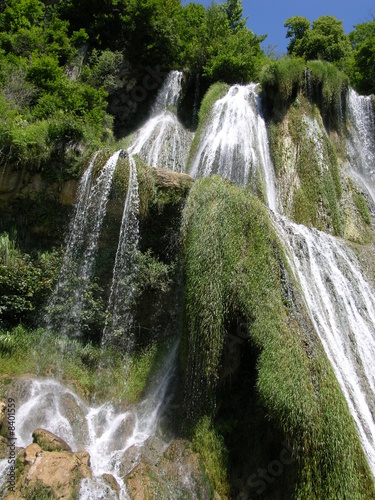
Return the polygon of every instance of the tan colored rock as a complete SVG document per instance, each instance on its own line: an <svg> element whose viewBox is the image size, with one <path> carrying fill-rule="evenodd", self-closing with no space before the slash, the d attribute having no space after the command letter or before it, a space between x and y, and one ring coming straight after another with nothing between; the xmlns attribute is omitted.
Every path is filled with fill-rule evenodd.
<svg viewBox="0 0 375 500"><path fill-rule="evenodd" d="M54 451L67 451L72 452L70 446L62 439L50 432L44 429L39 429L34 430L32 434L33 442L36 443L45 451L53 452Z"/></svg>
<svg viewBox="0 0 375 500"><path fill-rule="evenodd" d="M31 443L20 455L19 460L22 464L26 466L28 465L32 465L36 460L39 455L43 454L43 451L39 445L35 443Z"/></svg>
<svg viewBox="0 0 375 500"><path fill-rule="evenodd" d="M176 172L169 169L159 168L155 168L156 180L156 184L161 187L166 188L185 189L190 188L193 183L194 183L194 179L190 176L188 174Z"/></svg>
<svg viewBox="0 0 375 500"><path fill-rule="evenodd" d="M104 481L119 495L120 491L120 487L116 479L113 475L106 473L101 476Z"/></svg>
<svg viewBox="0 0 375 500"><path fill-rule="evenodd" d="M156 497L153 494L154 489L150 475L150 468L146 465L141 463L127 476L126 481L126 485L129 496L132 500L150 500Z"/></svg>
<svg viewBox="0 0 375 500"><path fill-rule="evenodd" d="M81 479L92 477L92 473L89 467L90 458L87 452L72 453L68 451L53 452L43 451L35 442L27 447L18 459L18 468L21 472L20 476L15 487L15 492L10 492L5 498L8 500L15 500L29 498L38 498L38 492L48 493L50 498L63 499L69 499L77 497Z"/></svg>
<svg viewBox="0 0 375 500"><path fill-rule="evenodd" d="M5 435L4 430L6 426L6 411L7 407L5 403L1 401L0 402L0 435Z"/></svg>

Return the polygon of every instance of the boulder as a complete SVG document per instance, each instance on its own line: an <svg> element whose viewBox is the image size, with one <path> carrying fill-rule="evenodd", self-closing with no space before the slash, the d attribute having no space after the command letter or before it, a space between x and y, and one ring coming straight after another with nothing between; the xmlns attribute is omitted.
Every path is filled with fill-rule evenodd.
<svg viewBox="0 0 375 500"><path fill-rule="evenodd" d="M115 477L111 474L106 473L101 476L102 478L116 493L118 496L120 493L120 487Z"/></svg>
<svg viewBox="0 0 375 500"><path fill-rule="evenodd" d="M70 446L62 439L50 432L44 429L39 429L34 430L32 434L33 442L38 444L42 449L42 450L52 452L57 451L55 452L65 451L72 452Z"/></svg>
<svg viewBox="0 0 375 500"><path fill-rule="evenodd" d="M77 497L81 479L93 477L89 466L90 460L89 454L86 452L73 453L69 451L45 451L36 443L32 443L21 453L17 459L17 468L19 475L14 492L9 492L5 498L8 500L15 500L29 498L44 498L69 499Z"/></svg>
<svg viewBox="0 0 375 500"><path fill-rule="evenodd" d="M7 407L5 403L1 401L0 402L0 436L6 436L6 411Z"/></svg>

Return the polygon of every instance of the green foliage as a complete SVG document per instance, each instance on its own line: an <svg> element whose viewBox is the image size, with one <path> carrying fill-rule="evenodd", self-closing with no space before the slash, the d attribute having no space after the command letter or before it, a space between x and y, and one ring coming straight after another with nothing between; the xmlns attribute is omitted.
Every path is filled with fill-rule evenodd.
<svg viewBox="0 0 375 500"><path fill-rule="evenodd" d="M123 61L123 55L120 51L113 52L109 50L99 51L94 49L90 57L89 64L84 67L81 76L82 80L97 88L103 87L108 92L114 91L117 87L115 80L116 73L118 72L119 68Z"/></svg>
<svg viewBox="0 0 375 500"><path fill-rule="evenodd" d="M348 65L348 72L351 78L351 82L357 91L364 94L375 94L375 20L355 25L353 30L349 35L353 50Z"/></svg>
<svg viewBox="0 0 375 500"><path fill-rule="evenodd" d="M243 18L243 13L242 0L227 0L226 5L224 6L228 20L231 31L243 30L246 26L247 18Z"/></svg>
<svg viewBox="0 0 375 500"><path fill-rule="evenodd" d="M287 49L289 54L295 54L295 50L299 51L299 46L309 30L310 30L310 21L304 17L300 16L294 16L285 20L284 26L287 30L286 38L291 38Z"/></svg>
<svg viewBox="0 0 375 500"><path fill-rule="evenodd" d="M321 16L313 22L311 29L309 21L305 18L300 16L295 16L286 20L284 26L288 28L287 35L291 40L288 46L288 54L293 56L302 57L308 60L322 59L331 63L342 64L350 52L350 44L348 36L346 35L342 26L342 21L338 21L334 16Z"/></svg>
<svg viewBox="0 0 375 500"><path fill-rule="evenodd" d="M358 192L354 192L353 195L353 200L364 222L368 225L369 225L371 221L368 206L365 199L362 194Z"/></svg>
<svg viewBox="0 0 375 500"><path fill-rule="evenodd" d="M262 68L260 79L264 93L271 102L280 105L280 103L286 104L293 97L298 93L302 86L305 64L302 59L294 58L284 57L276 61L271 61Z"/></svg>
<svg viewBox="0 0 375 500"><path fill-rule="evenodd" d="M164 293L168 291L172 282L171 275L173 272L175 267L173 264L169 265L162 262L157 258L152 255L152 251L150 249L145 253L139 252L137 260L138 264L136 280L138 291L141 292L145 290L149 290L160 291Z"/></svg>
<svg viewBox="0 0 375 500"><path fill-rule="evenodd" d="M277 117L277 111L285 111L299 94L303 94L311 101L318 105L325 121L330 125L337 125L337 112L342 97L348 88L349 80L346 74L341 71L334 65L326 61L308 61L306 64L302 58L284 57L277 60L271 61L262 68L260 79L265 99L269 109Z"/></svg>
<svg viewBox="0 0 375 500"><path fill-rule="evenodd" d="M204 466L212 487L222 498L228 498L229 494L229 486L227 476L227 450L223 438L214 427L209 417L204 415L196 424L193 433L193 438L192 442L194 451L198 453Z"/></svg>
<svg viewBox="0 0 375 500"><path fill-rule="evenodd" d="M36 330L29 330L20 324L9 331L0 330L0 375L16 376L26 373L34 373L40 376L55 376L72 387L88 400L95 397L96 401L106 401L135 403L142 397L151 379L155 375L170 347L169 343L159 344L153 343L142 349L130 354L123 355L119 353L92 343L57 335L53 332L48 332L40 328ZM100 377L97 376L100 369Z"/></svg>
<svg viewBox="0 0 375 500"><path fill-rule="evenodd" d="M16 244L15 235L11 238L7 233L0 234L0 326L16 325L19 321L32 322L34 312L40 310L46 299L52 290L54 281L57 275L60 263L60 257L56 252L46 253L40 253L33 259L27 254L23 253L18 249Z"/></svg>
<svg viewBox="0 0 375 500"><path fill-rule="evenodd" d="M186 274L184 344L187 394L191 411L195 416L214 411L214 392L220 376L220 363L228 325L239 316L246 321L248 335L256 356L256 386L259 399L268 416L296 450L299 473L294 498L367 498L374 495L374 484L348 407L318 338L311 339L311 330L306 331L297 321L292 312L294 298L285 301L286 294L290 297L289 272L283 251L263 205L245 191L217 177L196 181L191 191L184 213L182 229Z"/></svg>
<svg viewBox="0 0 375 500"><path fill-rule="evenodd" d="M336 115L339 105L341 96L346 92L349 82L348 76L333 65L325 61L309 61L306 66L311 70L312 80L316 95L316 99L320 105L323 115L327 115L330 111L332 115Z"/></svg>
<svg viewBox="0 0 375 500"><path fill-rule="evenodd" d="M53 8L47 9L43 3L37 0L11 0L0 16L0 45L3 51L0 55L1 60L0 81L0 107L4 112L0 118L1 137L0 141L1 151L0 162L4 164L9 162L44 172L51 177L54 163L59 163L59 169L67 176L79 171L83 146L97 148L111 126L111 120L106 113L106 93L102 86L106 84L102 59L97 63L94 86L78 80L73 81L67 77L65 65L72 63L76 54L76 44L81 43L87 38L84 30L75 31L69 36L69 22L58 18Z"/></svg>
<svg viewBox="0 0 375 500"><path fill-rule="evenodd" d="M260 68L264 61L264 56L259 43L264 39L255 35L250 31L244 29L242 30L237 30L229 36L224 38L211 53L209 58L204 68L204 75L209 82L222 81L229 83L245 83L258 78Z"/></svg>

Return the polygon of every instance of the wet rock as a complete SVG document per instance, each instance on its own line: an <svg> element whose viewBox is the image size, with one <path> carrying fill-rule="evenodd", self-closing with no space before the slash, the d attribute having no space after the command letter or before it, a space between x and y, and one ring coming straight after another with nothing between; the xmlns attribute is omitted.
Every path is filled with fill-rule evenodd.
<svg viewBox="0 0 375 500"><path fill-rule="evenodd" d="M132 434L136 423L136 414L129 412L125 414L124 413L124 417L120 424L114 432L112 437L112 441L109 447L109 451L114 451L119 448L119 443L121 443L123 443L123 448L127 440ZM120 449L122 445L120 444Z"/></svg>
<svg viewBox="0 0 375 500"><path fill-rule="evenodd" d="M172 188L184 191L188 189L193 185L194 179L190 175L183 173L176 172L169 169L161 168L155 168L156 186L164 188Z"/></svg>
<svg viewBox="0 0 375 500"><path fill-rule="evenodd" d="M148 443L141 451L138 459L139 463L126 475L125 480L128 494L132 500L162 498L200 498L204 500L211 498L211 490L208 484L198 457L192 450L189 441L177 440L172 442L159 459L155 459L160 453L160 441L156 438L150 438ZM151 451L151 456L146 455Z"/></svg>
<svg viewBox="0 0 375 500"><path fill-rule="evenodd" d="M69 180L62 185L61 191L59 197L59 203L63 204L64 205L72 205L75 203L76 199L76 194L78 185L77 181L73 180Z"/></svg>
<svg viewBox="0 0 375 500"><path fill-rule="evenodd" d="M123 478L128 474L140 463L152 466L154 466L158 464L163 456L165 445L159 438L151 436L140 446L133 445L124 452L121 458L119 468L120 474Z"/></svg>
<svg viewBox="0 0 375 500"><path fill-rule="evenodd" d="M120 487L117 481L113 475L106 473L101 476L104 481L119 495L120 491Z"/></svg>
<svg viewBox="0 0 375 500"><path fill-rule="evenodd" d="M164 449L165 449L165 445L162 440L156 437L152 436L146 440L141 449L141 461L149 465L157 465L160 461L162 457Z"/></svg>
<svg viewBox="0 0 375 500"><path fill-rule="evenodd" d="M88 427L84 412L77 402L74 396L70 393L66 393L61 395L61 402L60 406L62 415L67 419L71 427L73 433L75 445L78 449L82 449L86 444L88 440L88 433L89 435Z"/></svg>
<svg viewBox="0 0 375 500"><path fill-rule="evenodd" d="M44 429L36 429L32 434L33 442L38 444L44 451L55 452L65 451L72 452L70 446L62 439L50 432Z"/></svg>
<svg viewBox="0 0 375 500"><path fill-rule="evenodd" d="M155 486L151 477L152 471L150 467L144 464L140 464L126 477L126 486L129 497L133 500L147 500L155 498L156 490Z"/></svg>
<svg viewBox="0 0 375 500"><path fill-rule="evenodd" d="M140 450L138 446L133 445L125 451L121 458L119 462L119 470L120 476L124 477L135 468L138 464L140 460Z"/></svg>

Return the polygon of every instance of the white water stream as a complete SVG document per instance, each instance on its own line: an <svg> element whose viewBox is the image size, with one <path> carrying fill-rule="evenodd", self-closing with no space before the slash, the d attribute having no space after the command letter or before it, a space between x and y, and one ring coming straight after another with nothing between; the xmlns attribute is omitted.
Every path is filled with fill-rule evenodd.
<svg viewBox="0 0 375 500"><path fill-rule="evenodd" d="M371 96L359 96L353 89L349 89L347 105L350 122L349 135L347 143L347 150L353 178L370 196L375 205L375 115Z"/></svg>
<svg viewBox="0 0 375 500"><path fill-rule="evenodd" d="M129 182L127 194L123 212L119 241L116 255L110 294L106 315L106 322L103 334L102 341L103 346L110 343L125 352L129 351L131 347L132 341L130 333L132 324L131 306L134 293L134 279L136 271L139 234L139 202L137 172L135 160L131 154L129 154Z"/></svg>
<svg viewBox="0 0 375 500"><path fill-rule="evenodd" d="M375 374L374 370L375 350L375 293L362 275L355 255L343 242L327 234L295 224L285 218L279 217L275 226L288 252L292 269L300 282L310 316L317 331L343 391L357 426L361 440L372 470L375 476Z"/></svg>
<svg viewBox="0 0 375 500"><path fill-rule="evenodd" d="M120 499L127 498L126 489L122 478L135 466L144 444L150 436L154 436L158 430L158 424L163 407L168 401L167 393L170 389L174 373L178 344L175 344L168 355L162 368L157 374L148 394L138 406L122 412L117 410L112 404L106 403L100 406L89 406L72 391L55 380L47 379L20 379L18 387L23 389L17 393L17 409L15 418L17 446L26 448L32 441L32 432L37 428L44 428L65 440L74 451L89 451L93 478L81 480L80 500L107 498L119 498L101 476L106 473L114 475L120 487ZM131 447L133 451L131 464L126 459L126 453ZM5 472L6 461L0 461L0 466Z"/></svg>
<svg viewBox="0 0 375 500"><path fill-rule="evenodd" d="M113 175L121 150L112 155L104 166L96 182L92 181L92 174L95 163L96 155L83 176L79 186L77 207L70 227L66 250L58 281L49 304L49 313L46 319L47 327L71 336L79 336L82 311L84 304L85 295L92 278L93 267L97 251L100 232L104 218L109 195L112 184Z"/></svg>
<svg viewBox="0 0 375 500"><path fill-rule="evenodd" d="M194 177L208 176L218 174L241 186L251 185L254 191L258 189L259 175L266 185L268 206L272 211L276 211L276 192L273 166L270 156L266 125L262 114L261 103L256 84L251 84L246 86L235 85L231 87L226 95L214 104L211 114L211 119L203 133L189 172Z"/></svg>
<svg viewBox="0 0 375 500"><path fill-rule="evenodd" d="M193 134L185 129L179 121L176 115L178 102L181 92L181 85L183 74L178 71L172 71L168 76L158 94L156 102L152 110L150 118L137 133L134 141L128 150L131 154L137 155L147 164L154 167L160 167L167 168L180 172L185 171L187 158L193 137Z"/></svg>

